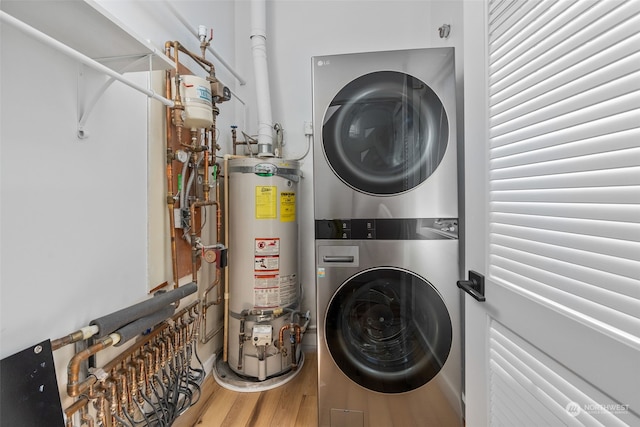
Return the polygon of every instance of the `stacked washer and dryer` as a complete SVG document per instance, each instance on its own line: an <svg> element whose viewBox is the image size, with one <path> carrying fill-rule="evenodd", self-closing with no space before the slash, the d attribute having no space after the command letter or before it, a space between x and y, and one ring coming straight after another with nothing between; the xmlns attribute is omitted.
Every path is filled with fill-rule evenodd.
<svg viewBox="0 0 640 427"><path fill-rule="evenodd" d="M452 48L436 48L313 57L314 193L318 342L319 426L462 426L461 381L461 331L459 307L458 217L457 154L454 53Z"/></svg>

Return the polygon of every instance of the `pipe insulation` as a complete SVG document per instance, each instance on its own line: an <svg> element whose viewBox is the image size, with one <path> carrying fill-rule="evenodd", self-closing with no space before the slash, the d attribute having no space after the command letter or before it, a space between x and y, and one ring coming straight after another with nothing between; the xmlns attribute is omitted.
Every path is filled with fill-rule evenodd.
<svg viewBox="0 0 640 427"><path fill-rule="evenodd" d="M170 316L174 314L175 309L175 305L171 304L149 315L136 320L122 327L114 332L120 336L120 341L115 346L117 347L127 342L131 339L141 334L170 317Z"/></svg>
<svg viewBox="0 0 640 427"><path fill-rule="evenodd" d="M256 90L256 95L258 118L258 156L273 156L273 152L272 148L273 142L272 130L273 126L269 85L266 42L266 0L251 0L251 39Z"/></svg>
<svg viewBox="0 0 640 427"><path fill-rule="evenodd" d="M99 329L99 333L95 337L100 338L109 334L126 325L139 319L150 315L160 310L165 309L168 305L185 297L197 291L197 284L192 282L173 290L165 293L158 292L150 299L91 321L89 325L97 325Z"/></svg>

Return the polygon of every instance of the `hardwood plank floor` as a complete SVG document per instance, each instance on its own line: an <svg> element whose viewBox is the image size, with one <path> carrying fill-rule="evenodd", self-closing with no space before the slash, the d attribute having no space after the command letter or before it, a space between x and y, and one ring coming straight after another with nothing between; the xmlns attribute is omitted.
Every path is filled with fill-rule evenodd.
<svg viewBox="0 0 640 427"><path fill-rule="evenodd" d="M173 427L215 427L219 426L238 427L311 427L317 426L318 415L317 396L317 354L308 352L305 356L305 361L300 373L288 383L268 391L244 393L231 391L218 385L210 374L202 386L202 394L198 403L182 415L174 422Z"/></svg>

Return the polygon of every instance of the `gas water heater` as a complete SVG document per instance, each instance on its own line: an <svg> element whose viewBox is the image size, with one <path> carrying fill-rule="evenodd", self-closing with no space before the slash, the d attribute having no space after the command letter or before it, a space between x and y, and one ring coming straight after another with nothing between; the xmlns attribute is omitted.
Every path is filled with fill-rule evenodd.
<svg viewBox="0 0 640 427"><path fill-rule="evenodd" d="M301 356L300 338L302 333L300 307L300 284L298 270L298 226L296 205L298 184L301 174L298 162L275 158L248 158L231 158L228 165L229 193L229 271L229 306L228 365L236 374L261 380L279 375L296 368Z"/></svg>

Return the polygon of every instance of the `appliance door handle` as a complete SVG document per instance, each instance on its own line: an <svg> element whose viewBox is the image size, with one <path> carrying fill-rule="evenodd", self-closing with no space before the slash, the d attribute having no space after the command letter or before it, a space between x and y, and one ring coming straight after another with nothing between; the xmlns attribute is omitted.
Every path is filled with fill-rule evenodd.
<svg viewBox="0 0 640 427"><path fill-rule="evenodd" d="M353 263L356 257L352 256L337 256L326 255L324 256L323 257L323 261L329 263Z"/></svg>

